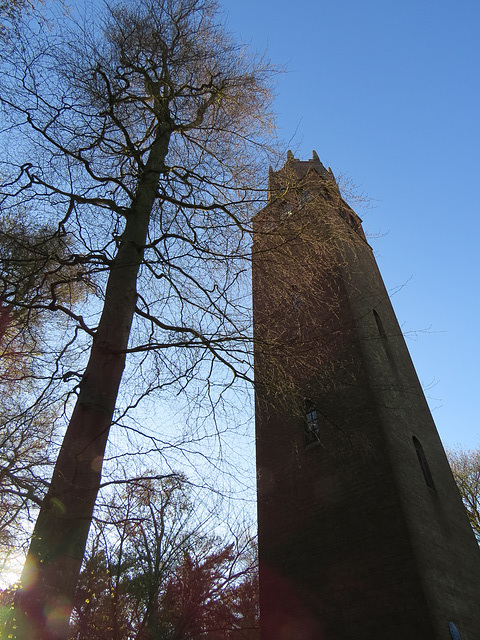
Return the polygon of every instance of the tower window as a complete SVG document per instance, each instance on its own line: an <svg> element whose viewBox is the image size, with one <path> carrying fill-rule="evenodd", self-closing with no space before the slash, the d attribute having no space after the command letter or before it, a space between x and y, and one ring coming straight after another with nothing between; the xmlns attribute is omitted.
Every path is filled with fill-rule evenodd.
<svg viewBox="0 0 480 640"><path fill-rule="evenodd" d="M319 433L318 418L317 411L315 406L312 402L307 400L305 404L305 431L306 443L309 444L318 441L319 437Z"/></svg>
<svg viewBox="0 0 480 640"><path fill-rule="evenodd" d="M434 490L435 490L435 487L430 469L422 446L418 439L415 436L412 438L422 472L427 486Z"/></svg>
<svg viewBox="0 0 480 640"><path fill-rule="evenodd" d="M381 337L385 339L386 339L386 334L383 325L382 321L377 311L373 309L373 313L377 326L378 331Z"/></svg>
<svg viewBox="0 0 480 640"><path fill-rule="evenodd" d="M461 636L456 626L453 622L450 622L449 625L450 634L452 639L455 640L461 640Z"/></svg>

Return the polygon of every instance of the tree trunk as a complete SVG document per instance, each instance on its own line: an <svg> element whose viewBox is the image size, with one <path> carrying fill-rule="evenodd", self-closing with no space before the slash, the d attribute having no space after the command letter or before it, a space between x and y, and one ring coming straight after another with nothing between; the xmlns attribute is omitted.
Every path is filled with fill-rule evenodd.
<svg viewBox="0 0 480 640"><path fill-rule="evenodd" d="M102 314L93 342L89 360L81 381L78 398L60 450L49 489L38 516L21 579L21 588L16 595L14 610L8 624L6 637L18 640L64 640L68 633L68 625L76 585L81 566L95 503L100 484L102 463L125 363L127 345L136 304L136 282L143 255L151 212L158 192L159 179L162 172L171 132L166 128L159 132L152 146L144 171L140 177L136 194L126 218L126 224L109 275Z"/></svg>

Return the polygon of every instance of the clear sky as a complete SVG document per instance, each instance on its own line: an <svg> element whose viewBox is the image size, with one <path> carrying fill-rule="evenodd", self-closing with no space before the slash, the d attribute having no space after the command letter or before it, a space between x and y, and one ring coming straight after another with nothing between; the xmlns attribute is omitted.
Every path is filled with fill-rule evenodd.
<svg viewBox="0 0 480 640"><path fill-rule="evenodd" d="M477 0L339 0L223 0L228 28L258 51L266 51L273 62L285 66L288 72L279 79L276 104L281 137L290 144L297 157L308 159L315 148L325 166L330 166L335 174L346 173L374 200L374 209L359 210L382 272L444 444L450 447L458 443L468 448L480 445L479 395L480 319L479 271L480 167L480 5Z"/></svg>

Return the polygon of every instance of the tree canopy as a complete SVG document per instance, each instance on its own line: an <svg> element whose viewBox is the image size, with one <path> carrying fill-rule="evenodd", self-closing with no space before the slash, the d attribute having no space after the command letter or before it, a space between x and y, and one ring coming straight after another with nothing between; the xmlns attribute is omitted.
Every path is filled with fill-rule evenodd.
<svg viewBox="0 0 480 640"><path fill-rule="evenodd" d="M119 638L137 640L148 640L158 637L185 640L202 637L215 638L253 637L258 630L257 562L254 542L246 532L228 533L225 538L212 535L210 518L202 519L198 514L192 489L187 480L178 473L159 481L142 478L126 487L117 489L101 519L97 518L75 596L71 633L72 640Z"/></svg>
<svg viewBox="0 0 480 640"><path fill-rule="evenodd" d="M170 455L194 456L204 441L210 446L224 428L213 414L227 389L250 377L250 328L248 292L243 284L250 247L249 222L255 201L263 194L263 175L271 150L272 117L270 111L272 66L234 43L219 22L217 4L210 0L129 0L91 7L91 13L76 21L70 13L58 11L47 22L28 20L17 33L3 59L0 98L3 115L0 203L2 217L18 220L29 229L34 218L38 228L52 229L51 242L63 243L62 251L50 252L47 270L53 277L32 282L27 298L18 298L16 286L5 290L1 303L13 311L21 308L40 318L55 316L58 327L44 337L41 375L36 376L35 397L55 396L67 426L48 490L41 504L8 633L17 638L42 639L64 638L97 494L100 489L105 456L122 455L124 461L138 455L139 437L147 451L160 453L158 465L171 465ZM192 430L180 423L173 435L148 431L146 411L168 393L181 394L197 422ZM77 280L94 283L83 301L66 300L64 289ZM112 423L120 429L114 451L106 448ZM200 452L205 464L213 452ZM144 404L144 413L129 417Z"/></svg>

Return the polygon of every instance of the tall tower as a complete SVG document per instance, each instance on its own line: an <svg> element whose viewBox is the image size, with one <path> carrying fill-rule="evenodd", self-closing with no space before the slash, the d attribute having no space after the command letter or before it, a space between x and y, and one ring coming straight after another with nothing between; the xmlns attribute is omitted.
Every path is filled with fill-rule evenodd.
<svg viewBox="0 0 480 640"><path fill-rule="evenodd" d="M309 161L299 161L289 152L285 166L277 172L270 171L268 203L254 218L253 273L261 629L263 640L479 640L480 636L480 554L443 449L378 268L356 213L343 201L331 171L324 168L315 152Z"/></svg>

